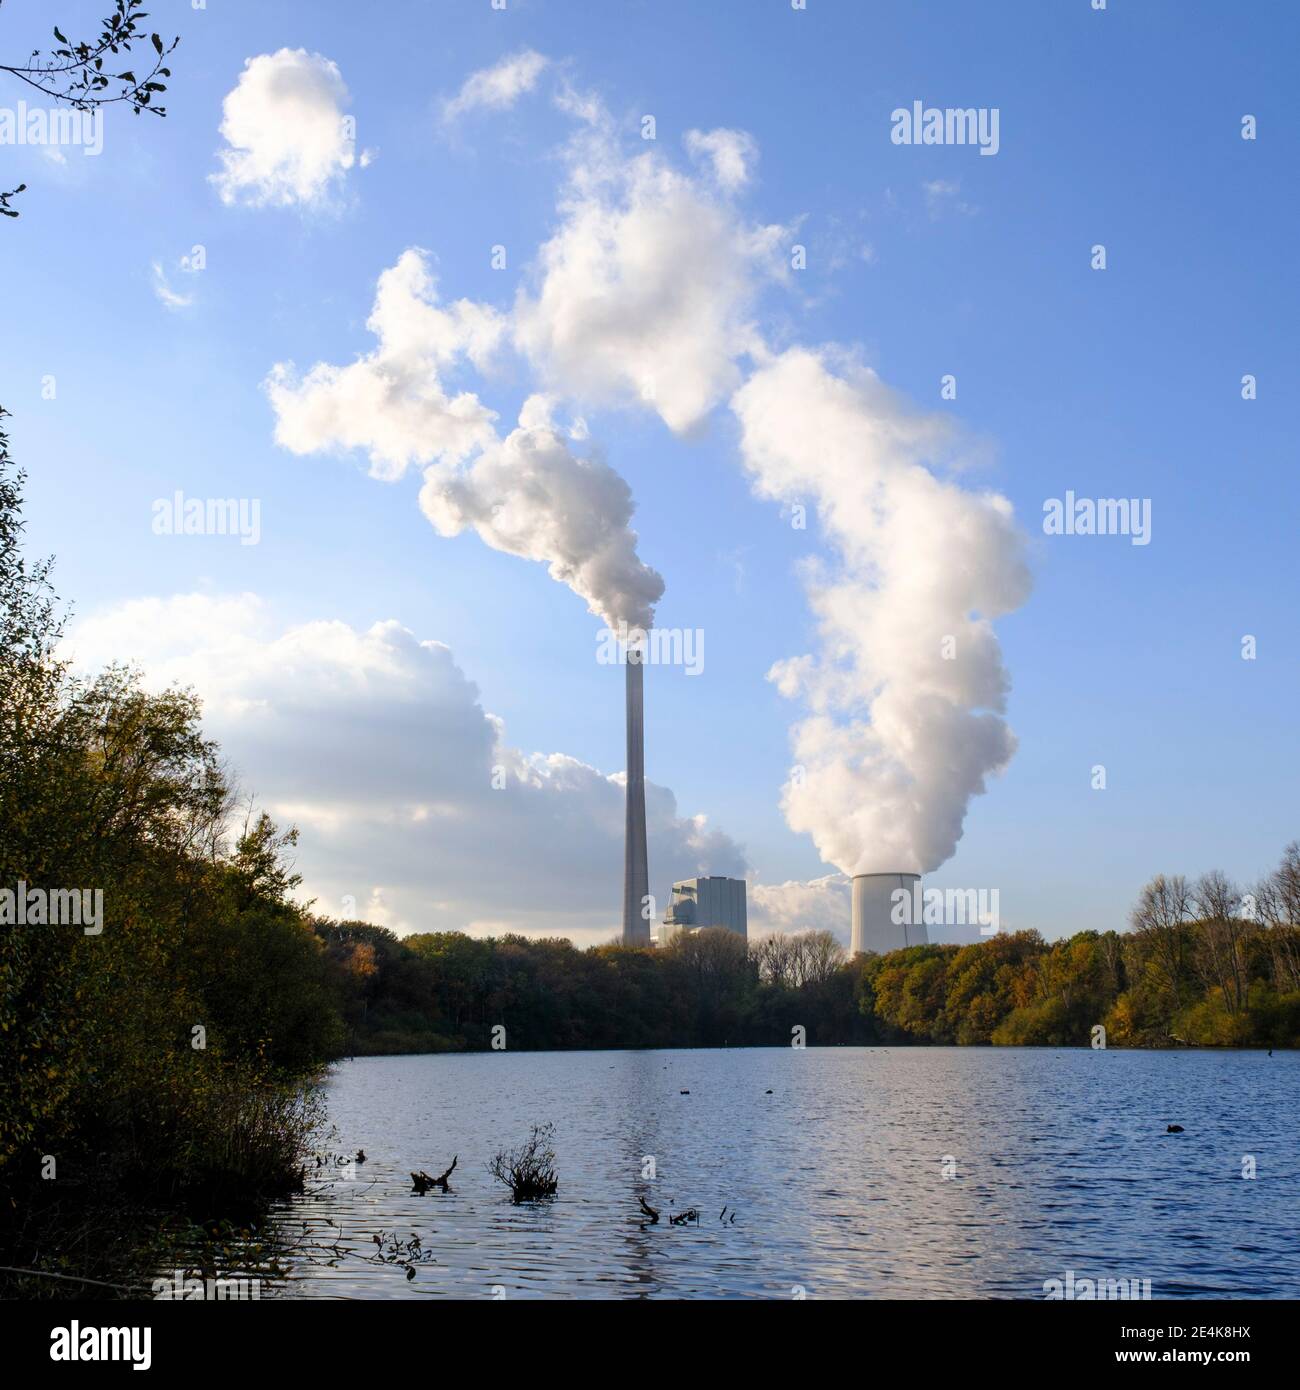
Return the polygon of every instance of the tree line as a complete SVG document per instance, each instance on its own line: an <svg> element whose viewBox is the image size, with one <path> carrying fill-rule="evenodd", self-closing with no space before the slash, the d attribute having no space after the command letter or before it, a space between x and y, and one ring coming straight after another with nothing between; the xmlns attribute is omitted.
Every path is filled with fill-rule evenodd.
<svg viewBox="0 0 1300 1390"><path fill-rule="evenodd" d="M776 934L749 943L725 930L677 936L665 949L637 950L611 944L579 950L568 939L472 938L456 932L417 933L403 938L365 923L316 921L342 998L348 1051L359 1054L492 1048L537 1049L783 1045L797 1039L809 1044L1091 1045L1102 1027L1107 1045L1138 1047L1203 1046L1296 1046L1300 1036L1300 844L1292 843L1275 871L1244 894L1216 871L1191 884L1181 877L1158 876L1142 889L1127 931L1086 931L1050 943L1034 930L998 934L968 945L933 944L851 959L829 931Z"/></svg>

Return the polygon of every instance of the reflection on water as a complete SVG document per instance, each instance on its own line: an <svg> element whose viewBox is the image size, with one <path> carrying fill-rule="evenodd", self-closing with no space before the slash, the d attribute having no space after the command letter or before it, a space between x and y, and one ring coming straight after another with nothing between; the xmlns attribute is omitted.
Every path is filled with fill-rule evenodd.
<svg viewBox="0 0 1300 1390"><path fill-rule="evenodd" d="M264 1297L524 1297L1042 1297L1044 1280L1066 1277L1151 1279L1153 1297L1300 1297L1300 1261L1293 1235L1300 1196L1297 1131L1300 1054L1000 1049L846 1048L463 1055L360 1059L338 1065L328 1081L327 1100L341 1149L369 1156L353 1180L335 1175L276 1210L274 1235L298 1251L285 1258L286 1275ZM560 1185L555 1201L516 1207L485 1170L491 1154L524 1141L533 1122L554 1121ZM459 1155L450 1193L412 1194L409 1171L440 1173ZM417 1240L422 1262L385 1263L373 1237ZM672 1226L667 1217L692 1205L701 1211L699 1226ZM643 1225L637 1193L663 1212L659 1225ZM1253 1156L1258 1177L1242 1178L1244 1157Z"/></svg>

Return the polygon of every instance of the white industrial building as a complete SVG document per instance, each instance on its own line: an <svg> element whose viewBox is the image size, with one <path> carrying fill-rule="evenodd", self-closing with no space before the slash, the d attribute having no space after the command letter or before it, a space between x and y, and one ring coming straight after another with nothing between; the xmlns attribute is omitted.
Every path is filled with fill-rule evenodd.
<svg viewBox="0 0 1300 1390"><path fill-rule="evenodd" d="M920 876L914 872L861 874L853 876L851 887L851 955L867 952L883 954L909 946L928 944L928 935L921 911Z"/></svg>
<svg viewBox="0 0 1300 1390"><path fill-rule="evenodd" d="M658 944L664 945L680 931L696 931L708 928L721 928L735 932L747 941L747 901L745 880L722 876L704 876L678 881L673 884L671 901L658 934Z"/></svg>

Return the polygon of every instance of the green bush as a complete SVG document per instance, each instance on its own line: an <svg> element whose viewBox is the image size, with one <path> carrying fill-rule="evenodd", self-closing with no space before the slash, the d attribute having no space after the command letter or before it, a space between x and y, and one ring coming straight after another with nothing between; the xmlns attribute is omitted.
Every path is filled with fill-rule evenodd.
<svg viewBox="0 0 1300 1390"><path fill-rule="evenodd" d="M991 1041L998 1046L1059 1046L1076 1044L1086 1040L1074 1035L1067 1007L1062 999L1055 997L1038 1001L1013 1010L992 1032Z"/></svg>

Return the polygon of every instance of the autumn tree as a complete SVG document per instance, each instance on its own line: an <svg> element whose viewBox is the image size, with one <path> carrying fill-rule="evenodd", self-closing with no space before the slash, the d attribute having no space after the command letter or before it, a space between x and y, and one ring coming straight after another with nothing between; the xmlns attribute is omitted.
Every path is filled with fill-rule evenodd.
<svg viewBox="0 0 1300 1390"><path fill-rule="evenodd" d="M1294 841L1287 845L1277 869L1263 879L1253 890L1255 914L1264 928L1275 988L1282 992L1300 992L1300 842Z"/></svg>
<svg viewBox="0 0 1300 1390"><path fill-rule="evenodd" d="M1189 928L1191 893L1184 877L1159 874L1144 886L1131 913L1130 923L1146 953L1159 987L1168 996L1173 1010L1177 1009L1182 1000L1188 966L1190 938Z"/></svg>
<svg viewBox="0 0 1300 1390"><path fill-rule="evenodd" d="M1191 903L1198 921L1196 936L1195 966L1205 987L1219 990L1228 1013L1239 1014L1248 1006L1249 980L1246 942L1253 928L1240 914L1241 895L1236 887L1218 870L1201 875L1192 890Z"/></svg>

